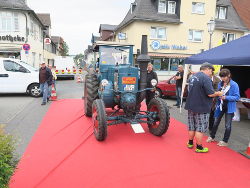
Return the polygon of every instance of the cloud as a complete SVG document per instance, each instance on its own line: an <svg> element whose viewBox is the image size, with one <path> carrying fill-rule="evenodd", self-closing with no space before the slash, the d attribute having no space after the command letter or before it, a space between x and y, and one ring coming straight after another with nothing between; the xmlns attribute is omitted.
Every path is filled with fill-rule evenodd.
<svg viewBox="0 0 250 188"><path fill-rule="evenodd" d="M98 33L100 24L107 24L118 25L124 18L126 14L130 7L130 3L134 2L134 0L72 0L68 1L54 0L45 0L41 1L33 0L28 0L28 6L32 9L37 13L50 13L52 25L52 35L60 36L64 38L67 43L69 47L70 54L74 54L83 53L83 52L91 42L91 37L92 33Z"/></svg>

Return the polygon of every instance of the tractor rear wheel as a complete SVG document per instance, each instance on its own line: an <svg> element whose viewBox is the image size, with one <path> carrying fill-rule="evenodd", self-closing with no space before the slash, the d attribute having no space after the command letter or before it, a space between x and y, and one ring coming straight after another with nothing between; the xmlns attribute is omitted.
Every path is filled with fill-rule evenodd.
<svg viewBox="0 0 250 188"><path fill-rule="evenodd" d="M153 98L150 102L148 106L148 111L153 112L157 112L157 118L155 118L155 122L153 123L148 123L148 126L149 130L153 135L158 136L162 136L168 130L169 124L169 112L168 107L164 100L163 100L159 98Z"/></svg>
<svg viewBox="0 0 250 188"><path fill-rule="evenodd" d="M107 135L107 118L105 110L105 106L102 99L97 99L93 102L92 109L92 113L93 111L92 117L92 121L94 129L94 134L96 138L99 141L104 141Z"/></svg>
<svg viewBox="0 0 250 188"><path fill-rule="evenodd" d="M85 77L84 94L84 111L86 115L86 116L91 117L92 115L92 105L94 100L98 98L98 91L99 85L97 77L97 75L93 73L88 73Z"/></svg>

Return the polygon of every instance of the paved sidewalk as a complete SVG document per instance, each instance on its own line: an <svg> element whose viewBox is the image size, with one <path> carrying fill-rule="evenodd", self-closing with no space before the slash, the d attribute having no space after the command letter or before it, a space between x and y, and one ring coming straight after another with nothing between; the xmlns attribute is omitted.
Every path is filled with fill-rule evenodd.
<svg viewBox="0 0 250 188"><path fill-rule="evenodd" d="M247 119L247 116L242 115L241 117L241 121L237 122L233 121L231 135L229 141L229 146L227 146L237 152L245 150L248 146L250 139L250 120ZM166 99L167 104L170 106L170 112L171 116L185 124L187 124L187 112L183 107L182 109L182 113L179 112L181 111L172 105L176 103L176 102L177 101L173 98L169 99ZM224 133L225 127L224 129L225 123L225 122L224 118L223 118L217 132L216 137L215 139L218 141L222 140Z"/></svg>

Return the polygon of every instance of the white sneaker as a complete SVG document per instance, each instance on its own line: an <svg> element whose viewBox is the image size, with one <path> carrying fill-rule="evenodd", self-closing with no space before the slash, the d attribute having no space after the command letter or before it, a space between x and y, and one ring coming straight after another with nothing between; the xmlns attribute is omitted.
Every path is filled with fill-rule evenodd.
<svg viewBox="0 0 250 188"><path fill-rule="evenodd" d="M228 146L228 143L227 143L223 141L218 141L220 142L216 145L221 146Z"/></svg>
<svg viewBox="0 0 250 188"><path fill-rule="evenodd" d="M209 143L211 142L214 142L215 140L211 137L207 137L209 138L205 141Z"/></svg>

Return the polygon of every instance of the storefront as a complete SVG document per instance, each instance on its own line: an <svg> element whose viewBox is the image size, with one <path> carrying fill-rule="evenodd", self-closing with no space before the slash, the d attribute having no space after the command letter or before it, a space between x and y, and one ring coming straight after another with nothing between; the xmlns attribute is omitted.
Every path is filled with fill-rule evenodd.
<svg viewBox="0 0 250 188"><path fill-rule="evenodd" d="M5 35L0 35L0 57L9 58L9 57L14 58L20 58L22 47L22 46L25 42L25 37L17 35L13 35L7 34Z"/></svg>

